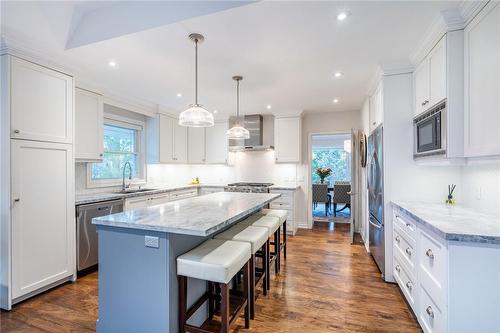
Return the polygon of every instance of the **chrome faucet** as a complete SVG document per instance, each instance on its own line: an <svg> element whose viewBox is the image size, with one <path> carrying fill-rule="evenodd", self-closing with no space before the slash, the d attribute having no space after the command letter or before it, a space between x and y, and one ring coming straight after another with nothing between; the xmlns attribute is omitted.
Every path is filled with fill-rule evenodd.
<svg viewBox="0 0 500 333"><path fill-rule="evenodd" d="M122 191L124 191L128 188L130 187L130 183L126 187L125 182L125 171L128 164L129 170L129 177L128 177L131 182L132 178L132 167L130 163L130 162L127 161L124 165L123 167L122 180Z"/></svg>

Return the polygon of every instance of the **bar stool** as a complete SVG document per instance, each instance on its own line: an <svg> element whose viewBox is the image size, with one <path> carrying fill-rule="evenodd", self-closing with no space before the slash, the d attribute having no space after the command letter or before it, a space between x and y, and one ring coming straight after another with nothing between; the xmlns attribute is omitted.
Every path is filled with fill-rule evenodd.
<svg viewBox="0 0 500 333"><path fill-rule="evenodd" d="M267 288L266 281L268 273L268 268L269 256L268 252L269 244L268 229L264 227L249 226L238 224L219 234L218 234L213 238L218 239L229 240L249 243L251 246L250 273L250 318L255 319L255 299L256 297L255 288L259 281L262 280L263 293L267 296ZM258 279L256 276L256 267L255 263L256 259L256 254L258 250L262 251L262 259L263 267L262 274Z"/></svg>
<svg viewBox="0 0 500 333"><path fill-rule="evenodd" d="M283 239L280 244L280 248L283 252L283 257L286 261L286 248L287 250L286 243L287 233L286 231L287 227L286 223L288 214L287 210L277 209L261 209L260 213L267 216L271 216L278 217L280 221L280 225L282 226L283 234Z"/></svg>
<svg viewBox="0 0 500 333"><path fill-rule="evenodd" d="M269 257L268 268L274 261L275 265L275 273L277 274L279 271L279 259L280 251L279 246L275 245L279 243L279 228L280 230L279 218L271 216L265 216L261 214L257 213L252 215L243 221L239 222L239 224L249 226L264 227L268 229L268 237L273 237L275 246L273 247L273 252L269 251ZM270 290L270 268L266 277L266 281L267 289Z"/></svg>
<svg viewBox="0 0 500 333"><path fill-rule="evenodd" d="M249 261L251 257L251 247L250 243L218 239L211 239L177 258L177 270L179 289L179 333L192 332L205 333L214 332L186 323L190 318L203 303L208 300L209 308L209 318L213 318L215 296L212 292L212 285L217 283L221 291L221 328L220 332L227 333L231 324L237 319L243 308L245 315L245 328L249 328L250 323L249 302L250 297L249 278ZM233 316L230 318L229 289L229 283L236 274L243 268L244 292ZM187 310L187 277L208 281L208 291L199 298L191 307Z"/></svg>

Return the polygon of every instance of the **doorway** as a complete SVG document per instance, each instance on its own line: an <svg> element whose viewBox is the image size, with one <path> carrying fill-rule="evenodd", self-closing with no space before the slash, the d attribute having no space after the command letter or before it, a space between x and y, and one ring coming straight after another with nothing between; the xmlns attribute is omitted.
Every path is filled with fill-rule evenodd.
<svg viewBox="0 0 500 333"><path fill-rule="evenodd" d="M334 229L336 224L344 223L350 224L351 234L353 231L353 215L355 208L352 188L355 189L355 161L354 146L355 134L353 130L352 133L314 133L310 135L309 146L309 163L310 205L310 220L313 224L324 223L328 223L330 229Z"/></svg>

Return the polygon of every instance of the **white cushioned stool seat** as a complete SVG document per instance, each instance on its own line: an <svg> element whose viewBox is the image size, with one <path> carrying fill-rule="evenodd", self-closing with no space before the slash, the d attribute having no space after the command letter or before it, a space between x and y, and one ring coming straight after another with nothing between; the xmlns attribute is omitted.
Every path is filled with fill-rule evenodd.
<svg viewBox="0 0 500 333"><path fill-rule="evenodd" d="M263 227L251 226L237 224L229 229L215 236L215 239L220 239L237 241L250 243L251 247L252 254L255 254L266 242L268 238L268 228Z"/></svg>
<svg viewBox="0 0 500 333"><path fill-rule="evenodd" d="M250 226L261 227L266 227L268 230L268 234L270 238L274 233L279 228L281 224L280 223L279 218L272 216L266 216L258 213L252 215L246 219L240 222L239 224Z"/></svg>
<svg viewBox="0 0 500 333"><path fill-rule="evenodd" d="M263 215L267 216L271 216L278 217L280 221L280 224L282 224L286 221L288 212L286 210L276 209L262 209L260 213Z"/></svg>
<svg viewBox="0 0 500 333"><path fill-rule="evenodd" d="M185 276L213 282L224 283L228 283L237 273L251 258L251 247L250 243L218 239L210 239L188 252L182 255L177 258L177 275Z"/></svg>

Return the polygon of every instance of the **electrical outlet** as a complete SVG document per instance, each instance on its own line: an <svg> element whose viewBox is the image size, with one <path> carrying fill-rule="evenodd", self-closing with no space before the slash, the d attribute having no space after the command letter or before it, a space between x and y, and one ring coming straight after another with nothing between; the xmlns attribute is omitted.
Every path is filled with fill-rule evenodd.
<svg viewBox="0 0 500 333"><path fill-rule="evenodd" d="M475 190L475 199L477 200L481 200L482 194L482 186L477 186Z"/></svg>
<svg viewBox="0 0 500 333"><path fill-rule="evenodd" d="M145 236L145 246L148 247L155 248L159 248L159 237L149 236Z"/></svg>

